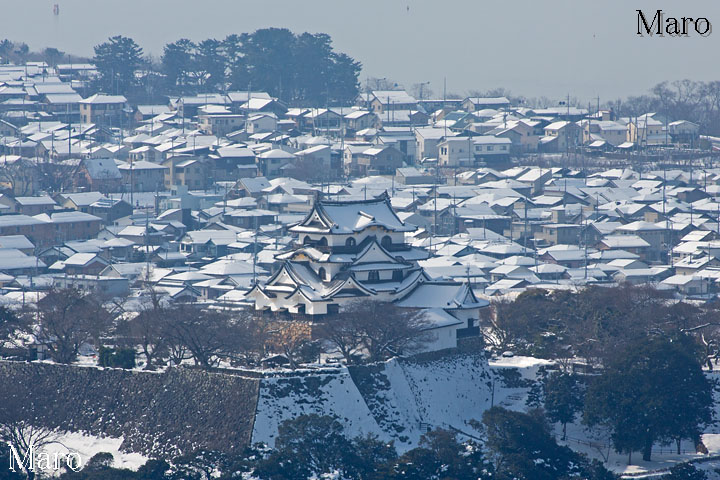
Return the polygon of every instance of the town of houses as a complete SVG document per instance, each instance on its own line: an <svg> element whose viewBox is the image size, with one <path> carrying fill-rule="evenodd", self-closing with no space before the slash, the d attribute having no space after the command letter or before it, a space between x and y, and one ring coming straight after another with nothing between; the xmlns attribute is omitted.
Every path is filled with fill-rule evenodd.
<svg viewBox="0 0 720 480"><path fill-rule="evenodd" d="M531 288L575 290L587 285L648 284L686 298L709 301L720 289L720 168L713 168L714 148L720 139L700 136L698 124L649 112L630 118L617 117L612 110L590 110L566 105L544 108L513 104L508 98L416 99L404 90L363 92L354 103L340 107L288 106L263 91L212 93L167 98L166 104L132 105L122 96L87 90L94 66L30 64L0 67L0 302L15 309L41 298L49 288L75 286L114 298L145 296L149 285L169 298L229 310L246 308L316 319L336 313L348 302L364 297L427 310L435 333L432 349L454 347L459 337L478 335L479 310L497 297L512 296ZM666 161L682 153L685 163Z"/></svg>

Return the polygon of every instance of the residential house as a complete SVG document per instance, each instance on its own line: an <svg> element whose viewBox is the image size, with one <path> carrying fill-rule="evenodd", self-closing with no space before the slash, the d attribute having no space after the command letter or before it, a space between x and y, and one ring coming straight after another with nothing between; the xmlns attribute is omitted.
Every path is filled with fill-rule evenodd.
<svg viewBox="0 0 720 480"><path fill-rule="evenodd" d="M87 124L95 124L102 127L107 127L120 126L124 115L124 110L127 105L127 99L121 95L113 95L95 94L87 98L79 101L81 122Z"/></svg>
<svg viewBox="0 0 720 480"><path fill-rule="evenodd" d="M26 197L22 196L14 197L2 194L4 195L0 195L0 205L4 205L8 207L9 211L8 213L18 213L31 216L42 213L46 213L54 209L58 205L51 197L46 195Z"/></svg>
<svg viewBox="0 0 720 480"><path fill-rule="evenodd" d="M165 173L168 167L144 160L124 162L118 164L118 169L121 174L121 181L125 191L142 192L149 192L153 191L164 190Z"/></svg>
<svg viewBox="0 0 720 480"><path fill-rule="evenodd" d="M699 138L699 125L693 122L686 120L679 120L668 123L668 132L673 143L688 144L691 148L696 145Z"/></svg>
<svg viewBox="0 0 720 480"><path fill-rule="evenodd" d="M119 199L100 199L90 205L89 213L102 219L103 224L111 224L118 219L130 216L133 212L133 206L125 200Z"/></svg>
<svg viewBox="0 0 720 480"><path fill-rule="evenodd" d="M213 177L216 181L221 180L234 180L238 178L251 177L256 177L258 172L255 152L248 148L242 145L233 145L225 147L219 147L214 153L209 156L214 172Z"/></svg>
<svg viewBox="0 0 720 480"><path fill-rule="evenodd" d="M420 160L438 157L438 144L445 136L455 136L455 133L443 128L429 127L419 127L414 130L416 141L416 146L417 158Z"/></svg>
<svg viewBox="0 0 720 480"><path fill-rule="evenodd" d="M104 193L117 192L121 191L122 187L122 176L115 161L109 158L86 158L81 161L75 176L75 185L76 189L81 189L104 192Z"/></svg>
<svg viewBox="0 0 720 480"><path fill-rule="evenodd" d="M200 190L206 188L209 182L208 173L206 166L201 160L194 156L183 154L171 156L163 162L163 166L167 168L164 171L164 180L165 188L168 189L172 186L179 185L185 186L190 190Z"/></svg>
<svg viewBox="0 0 720 480"><path fill-rule="evenodd" d="M573 148L581 144L582 138L582 132L579 126L573 122L562 120L548 124L544 129L545 136L539 140L539 150L546 152L564 152L569 148Z"/></svg>
<svg viewBox="0 0 720 480"><path fill-rule="evenodd" d="M463 110L470 112L486 109L498 109L510 107L510 101L505 97L468 97L463 100L462 105Z"/></svg>
<svg viewBox="0 0 720 480"><path fill-rule="evenodd" d="M512 143L510 139L491 136L469 136L467 137L457 137L447 138L438 144L438 164L445 166L457 167L462 166L476 166L479 161L483 161L487 163L499 163L509 160L510 148Z"/></svg>
<svg viewBox="0 0 720 480"><path fill-rule="evenodd" d="M403 153L392 146L387 145L383 146L377 146L365 149L357 153L352 155L350 164L345 164L346 173L357 176L380 175L390 175L394 174L395 170L403 165Z"/></svg>
<svg viewBox="0 0 720 480"><path fill-rule="evenodd" d="M417 110L418 106L418 101L404 90L384 90L382 91L373 91L371 94L370 106L372 111L380 116L384 112L396 110Z"/></svg>
<svg viewBox="0 0 720 480"><path fill-rule="evenodd" d="M378 116L373 112L362 109L356 109L344 115L344 124L349 136L360 130L371 128L377 128L380 122Z"/></svg>
<svg viewBox="0 0 720 480"><path fill-rule="evenodd" d="M219 105L206 105L198 108L198 125L201 131L206 134L221 137L239 129L245 125L246 121L246 116L242 114L238 114L232 113L228 107Z"/></svg>
<svg viewBox="0 0 720 480"><path fill-rule="evenodd" d="M257 155L257 161L263 176L270 177L280 176L283 172L282 167L293 164L296 157L293 153L277 148L276 149L272 149Z"/></svg>

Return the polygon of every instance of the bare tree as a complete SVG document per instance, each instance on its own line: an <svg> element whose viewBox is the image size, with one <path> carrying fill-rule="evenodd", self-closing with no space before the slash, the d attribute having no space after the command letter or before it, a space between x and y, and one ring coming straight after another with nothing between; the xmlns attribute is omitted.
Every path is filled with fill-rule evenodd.
<svg viewBox="0 0 720 480"><path fill-rule="evenodd" d="M37 418L33 401L33 394L26 384L15 384L10 388L4 388L0 395L0 442L12 445L16 452L22 457L33 449L36 453L51 444L59 443L60 433L55 429L42 426L44 422L42 418ZM23 464L19 466L25 470L28 480L36 478L36 473L29 464Z"/></svg>
<svg viewBox="0 0 720 480"><path fill-rule="evenodd" d="M416 309L402 308L392 303L367 300L361 300L350 303L344 307L336 319L329 319L321 329L323 338L338 348L346 359L351 360L353 355L361 351L372 361L384 360L393 356L414 353L422 349L430 339L428 330L431 325L426 318L424 312Z"/></svg>
<svg viewBox="0 0 720 480"><path fill-rule="evenodd" d="M133 348L139 346L146 360L145 370L154 370L161 361L168 353L168 330L166 326L168 315L167 308L163 306L160 293L154 289L149 289L147 301L143 306L141 311L134 317L119 323L117 330L120 341Z"/></svg>
<svg viewBox="0 0 720 480"><path fill-rule="evenodd" d="M164 323L168 345L175 360L181 362L186 351L197 365L207 369L216 366L223 359L236 359L247 353L255 343L253 337L258 331L251 323L252 319L251 315L243 315L233 318L226 312L207 310L202 310L196 306L190 305L179 305L171 309L166 310Z"/></svg>
<svg viewBox="0 0 720 480"><path fill-rule="evenodd" d="M37 304L34 309L25 310L22 325L26 333L38 343L45 347L56 362L69 364L76 360L81 347L86 344L97 345L100 336L109 330L113 319L111 314L94 295L74 288L52 289Z"/></svg>
<svg viewBox="0 0 720 480"><path fill-rule="evenodd" d="M366 81L366 89L367 93L374 91L380 91L395 90L399 87L398 83L386 78L369 77Z"/></svg>
<svg viewBox="0 0 720 480"><path fill-rule="evenodd" d="M269 350L282 353L287 358L291 368L296 369L301 360L301 353L306 346L311 342L311 331L309 325L303 322L297 321L287 321L280 320L271 322L268 326L268 331L267 343Z"/></svg>
<svg viewBox="0 0 720 480"><path fill-rule="evenodd" d="M19 196L32 194L37 183L38 171L36 164L26 160L20 159L13 161L5 161L0 158L0 183L6 184L8 189L12 191L14 195Z"/></svg>
<svg viewBox="0 0 720 480"><path fill-rule="evenodd" d="M318 336L337 350L343 357L347 364L352 364L361 353L361 349L363 345L363 337L361 332L355 322L350 320L343 315L333 315L328 318L318 326L317 331Z"/></svg>

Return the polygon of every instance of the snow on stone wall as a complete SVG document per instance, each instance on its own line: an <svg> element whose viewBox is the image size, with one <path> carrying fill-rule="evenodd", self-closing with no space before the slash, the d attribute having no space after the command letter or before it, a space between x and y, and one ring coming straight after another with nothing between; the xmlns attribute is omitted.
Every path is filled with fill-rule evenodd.
<svg viewBox="0 0 720 480"><path fill-rule="evenodd" d="M379 365L359 366L341 370L336 374L269 379L262 379L253 432L253 442L265 442L273 446L280 422L305 414L335 415L346 427L346 433L351 436L371 433L386 441L393 440L399 451L404 451L415 446L427 428L451 427L473 434L467 422L472 419L479 420L491 401L491 374L486 360L482 355L460 354L424 361L394 359Z"/></svg>
<svg viewBox="0 0 720 480"><path fill-rule="evenodd" d="M327 373L319 375L299 374L295 376L262 379L260 386L252 438L253 443L261 442L273 446L278 431L278 427L282 422L305 414L334 415L346 428L346 434L351 437L373 433L380 434L380 429L370 413L362 397L346 369L342 369L335 373Z"/></svg>

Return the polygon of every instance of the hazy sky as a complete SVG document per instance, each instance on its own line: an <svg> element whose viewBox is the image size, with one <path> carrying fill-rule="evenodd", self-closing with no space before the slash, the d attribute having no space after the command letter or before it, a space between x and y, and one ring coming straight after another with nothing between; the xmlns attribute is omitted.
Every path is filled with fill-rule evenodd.
<svg viewBox="0 0 720 480"><path fill-rule="evenodd" d="M0 36L27 43L36 50L50 45L75 54L92 55L92 47L115 33L133 37L147 52L160 56L164 44L182 37L198 40L273 26L289 28L294 31L324 32L331 35L336 49L347 53L363 63L362 82L367 76L388 77L408 87L415 83L429 81L436 97L442 95L443 77L447 78L447 91L463 94L472 89L484 90L501 86L517 94L558 98L569 94L586 102L599 95L601 101L643 93L659 81L686 78L697 80L720 80L720 64L717 53L720 46L720 3L716 0L667 1L585 0L285 0L0 0ZM636 36L637 7L651 14L660 7L670 16L708 17L718 31L705 38L643 38ZM54 17L51 6L59 3L60 15Z"/></svg>

